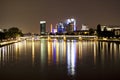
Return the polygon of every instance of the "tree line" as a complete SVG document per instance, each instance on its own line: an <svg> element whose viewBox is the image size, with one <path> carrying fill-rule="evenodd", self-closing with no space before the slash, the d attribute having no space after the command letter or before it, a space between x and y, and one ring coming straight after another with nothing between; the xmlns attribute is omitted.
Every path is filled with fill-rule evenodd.
<svg viewBox="0 0 120 80"><path fill-rule="evenodd" d="M15 39L18 37L23 36L23 35L22 31L18 28L17 27L13 27L8 29L3 29L2 33L1 31L0 34L0 41L4 40L8 40Z"/></svg>

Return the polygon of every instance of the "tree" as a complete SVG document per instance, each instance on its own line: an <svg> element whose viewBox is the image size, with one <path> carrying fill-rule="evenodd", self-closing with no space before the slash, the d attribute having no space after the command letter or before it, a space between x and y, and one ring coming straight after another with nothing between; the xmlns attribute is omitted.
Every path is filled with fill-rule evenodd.
<svg viewBox="0 0 120 80"><path fill-rule="evenodd" d="M101 35L101 25L99 23L97 26L97 32L99 38Z"/></svg>
<svg viewBox="0 0 120 80"><path fill-rule="evenodd" d="M2 32L0 32L0 40L1 42L4 38L4 33Z"/></svg>
<svg viewBox="0 0 120 80"><path fill-rule="evenodd" d="M104 32L107 32L107 28L105 26L104 28Z"/></svg>
<svg viewBox="0 0 120 80"><path fill-rule="evenodd" d="M20 30L16 27L13 27L8 29L9 36L10 38L14 38L18 37L22 35L22 31Z"/></svg>
<svg viewBox="0 0 120 80"><path fill-rule="evenodd" d="M5 32L9 32L8 31L7 29L3 29L4 34Z"/></svg>
<svg viewBox="0 0 120 80"><path fill-rule="evenodd" d="M7 29L3 29L4 35L4 39L6 39L10 38L9 34Z"/></svg>
<svg viewBox="0 0 120 80"><path fill-rule="evenodd" d="M100 33L101 31L101 25L99 23L97 26L97 33Z"/></svg>
<svg viewBox="0 0 120 80"><path fill-rule="evenodd" d="M95 29L91 28L89 30L89 35L93 35L94 34L94 30Z"/></svg>

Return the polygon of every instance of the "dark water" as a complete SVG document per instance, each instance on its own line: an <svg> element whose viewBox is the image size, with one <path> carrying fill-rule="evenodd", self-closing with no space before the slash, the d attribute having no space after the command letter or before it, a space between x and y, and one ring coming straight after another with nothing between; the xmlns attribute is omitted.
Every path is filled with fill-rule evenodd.
<svg viewBox="0 0 120 80"><path fill-rule="evenodd" d="M5 46L0 48L0 80L109 80L113 79L115 80L119 78L120 80L120 44L107 42L87 41L67 40L68 41L60 40L54 40L50 41L43 39L39 40L41 41L25 41L9 45Z"/></svg>

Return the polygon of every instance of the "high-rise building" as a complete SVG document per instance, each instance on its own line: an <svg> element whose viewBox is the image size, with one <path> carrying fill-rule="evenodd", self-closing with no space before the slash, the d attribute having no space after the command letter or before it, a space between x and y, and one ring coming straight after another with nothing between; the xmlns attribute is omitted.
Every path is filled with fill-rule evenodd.
<svg viewBox="0 0 120 80"><path fill-rule="evenodd" d="M40 21L40 33L41 35L45 35L46 33L46 21Z"/></svg>
<svg viewBox="0 0 120 80"><path fill-rule="evenodd" d="M72 18L71 19L67 19L66 22L67 26L67 30L68 32L72 32L77 30L76 25L76 20Z"/></svg>
<svg viewBox="0 0 120 80"><path fill-rule="evenodd" d="M82 25L81 31L82 30L89 30L87 25L83 24Z"/></svg>
<svg viewBox="0 0 120 80"><path fill-rule="evenodd" d="M62 22L58 24L57 27L57 32L60 33L64 33L65 31L65 27Z"/></svg>
<svg viewBox="0 0 120 80"><path fill-rule="evenodd" d="M52 23L50 26L50 31L52 34L53 27Z"/></svg>

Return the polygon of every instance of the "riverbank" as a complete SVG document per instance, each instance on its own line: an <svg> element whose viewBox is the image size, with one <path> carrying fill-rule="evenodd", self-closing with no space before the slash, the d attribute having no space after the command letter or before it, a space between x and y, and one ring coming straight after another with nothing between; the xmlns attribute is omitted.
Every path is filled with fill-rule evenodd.
<svg viewBox="0 0 120 80"><path fill-rule="evenodd" d="M21 41L23 40L11 40L13 41L8 41L0 42L0 47L11 44L16 43Z"/></svg>
<svg viewBox="0 0 120 80"><path fill-rule="evenodd" d="M101 39L98 39L98 41L105 42L113 42L120 43L120 39L110 39L105 38Z"/></svg>
<svg viewBox="0 0 120 80"><path fill-rule="evenodd" d="M85 39L73 38L71 39L77 39L81 41L87 41L85 40L90 41L94 41L107 42L113 42L120 43L120 39L109 39L105 38L101 39L87 39L89 38ZM8 41L0 42L0 47L11 44L16 43L21 41L23 40L10 40L12 41ZM57 38L55 39L59 39L61 38ZM40 38L39 40L41 40ZM65 40L67 40L66 38ZM31 38L31 40L32 40L32 39ZM33 38L33 40L34 40L34 39Z"/></svg>

